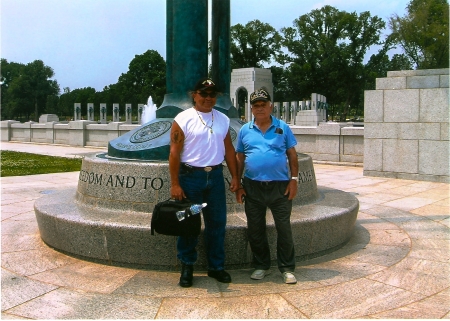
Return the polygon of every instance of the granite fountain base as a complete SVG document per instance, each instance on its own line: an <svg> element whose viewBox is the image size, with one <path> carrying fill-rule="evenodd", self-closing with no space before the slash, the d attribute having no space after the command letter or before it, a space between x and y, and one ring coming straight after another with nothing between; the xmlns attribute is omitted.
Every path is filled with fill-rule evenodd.
<svg viewBox="0 0 450 321"><path fill-rule="evenodd" d="M94 156L84 158L77 189L71 189L52 191L35 202L35 212L41 236L44 242L50 246L65 253L110 264L141 266L152 269L179 270L179 263L176 257L176 237L155 234L151 235L150 229L151 213L156 203L169 198L170 179L167 161L149 161L117 160L108 158L106 154L98 154ZM299 187L297 196L294 200L291 219L293 231L296 255L298 260L322 255L338 248L347 242L352 234L360 203L353 195L339 190L317 186L313 165L311 157L305 154L299 154ZM243 205L236 203L234 193L227 191L227 206L228 218L225 245L227 269L250 267L252 256L246 233L246 218ZM268 209L267 222L267 231L271 249L272 260L276 260L276 231L272 217ZM199 258L196 265L196 270L207 269L203 239L200 235L200 241L198 246ZM224 171L226 181L230 179L228 171L225 166Z"/></svg>

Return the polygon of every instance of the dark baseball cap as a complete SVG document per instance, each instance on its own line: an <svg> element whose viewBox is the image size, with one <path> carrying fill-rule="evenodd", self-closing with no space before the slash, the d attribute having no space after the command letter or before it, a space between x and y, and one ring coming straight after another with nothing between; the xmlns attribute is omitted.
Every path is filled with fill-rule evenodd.
<svg viewBox="0 0 450 321"><path fill-rule="evenodd" d="M261 88L253 92L250 96L250 104L252 104L256 102L257 101L271 101L271 98L269 93L265 90Z"/></svg>
<svg viewBox="0 0 450 321"><path fill-rule="evenodd" d="M214 82L209 78L201 78L196 84L194 88L194 91L201 90L199 91L206 90L211 90L216 92L220 91L219 90Z"/></svg>

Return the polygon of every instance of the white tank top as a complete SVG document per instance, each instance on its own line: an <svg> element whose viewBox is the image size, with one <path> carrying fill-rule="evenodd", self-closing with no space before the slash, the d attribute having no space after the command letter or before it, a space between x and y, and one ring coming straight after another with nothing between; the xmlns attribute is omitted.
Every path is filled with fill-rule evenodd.
<svg viewBox="0 0 450 321"><path fill-rule="evenodd" d="M222 113L214 109L209 113L198 112L192 107L178 114L174 119L183 131L185 136L184 146L181 153L181 162L198 167L213 166L223 163L225 152L224 140L229 130L229 125L230 121L228 117Z"/></svg>

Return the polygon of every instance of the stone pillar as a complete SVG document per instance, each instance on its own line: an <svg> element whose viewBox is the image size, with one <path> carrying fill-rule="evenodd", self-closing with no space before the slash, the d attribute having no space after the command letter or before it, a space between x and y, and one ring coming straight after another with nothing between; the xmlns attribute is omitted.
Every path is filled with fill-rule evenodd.
<svg viewBox="0 0 450 321"><path fill-rule="evenodd" d="M120 120L119 109L119 105L118 103L114 103L113 106L113 122L119 122Z"/></svg>
<svg viewBox="0 0 450 321"><path fill-rule="evenodd" d="M208 0L166 0L166 94L163 102L156 112L156 120L150 129L154 130L160 129L164 132L149 140L154 140L151 144L147 141L142 143L130 140L133 135L145 135L150 136L148 131L140 132L143 128L139 128L123 135L117 139L109 142L108 149L108 155L112 157L167 161L170 149L170 132L166 126L168 121L161 119L168 118L173 118L179 113L193 106L192 98L189 92L200 78L208 76ZM213 80L226 89L220 88L225 94L218 98L214 108L231 118L230 126L237 134L242 125L237 119L238 115L237 109L232 105L229 95L225 90L229 90L229 72L220 71L228 68L230 44L226 39L230 37L229 16L229 0L214 0L213 19L214 29L214 46L218 45L218 51L214 50L214 70L220 74Z"/></svg>
<svg viewBox="0 0 450 321"><path fill-rule="evenodd" d="M231 40L230 31L230 0L212 0L212 78L216 83L216 84L225 94L229 94L230 90L231 71L230 62L230 44Z"/></svg>
<svg viewBox="0 0 450 321"><path fill-rule="evenodd" d="M81 120L81 103L74 103L74 119L73 119L74 121L79 120Z"/></svg>
<svg viewBox="0 0 450 321"><path fill-rule="evenodd" d="M141 121L143 112L143 108L144 104L138 104L138 124L141 124Z"/></svg>
<svg viewBox="0 0 450 321"><path fill-rule="evenodd" d="M216 107L218 107L226 114L230 117L237 117L238 114L236 108L232 108L233 105L230 96L231 67L230 60L230 44L231 40L230 29L230 0L212 0L212 71L211 69L212 78L223 93L223 95L219 96L216 103ZM237 115L233 115L235 111Z"/></svg>
<svg viewBox="0 0 450 321"><path fill-rule="evenodd" d="M317 98L318 94L314 93L312 93L311 96L311 110L317 110L317 103L318 99Z"/></svg>
<svg viewBox="0 0 450 321"><path fill-rule="evenodd" d="M106 103L101 103L100 106L100 123L102 124L106 124L107 122L107 118L106 120L107 114L107 112Z"/></svg>
<svg viewBox="0 0 450 321"><path fill-rule="evenodd" d="M327 121L327 117L326 113L327 109L326 98L324 95L320 95L321 108L320 109L319 119L321 122L325 122Z"/></svg>
<svg viewBox="0 0 450 321"><path fill-rule="evenodd" d="M208 0L167 0L166 35L166 83L167 93L162 104L156 112L156 118L174 118L179 112L192 107L192 100L188 93L193 87L197 80L208 75Z"/></svg>
<svg viewBox="0 0 450 321"><path fill-rule="evenodd" d="M299 110L306 110L306 100L302 100L299 105Z"/></svg>
<svg viewBox="0 0 450 321"><path fill-rule="evenodd" d="M280 117L280 103L278 102L274 102L273 105L273 111L272 113L275 118L279 119Z"/></svg>
<svg viewBox="0 0 450 321"><path fill-rule="evenodd" d="M296 117L298 109L298 101L292 101L291 104L291 125L297 124L296 123Z"/></svg>
<svg viewBox="0 0 450 321"><path fill-rule="evenodd" d="M125 123L127 124L131 124L132 122L132 105L130 104L126 104L125 112L126 114L126 119Z"/></svg>
<svg viewBox="0 0 450 321"><path fill-rule="evenodd" d="M90 121L94 121L94 104L92 103L88 103L87 110L87 117L88 115L87 119Z"/></svg>
<svg viewBox="0 0 450 321"><path fill-rule="evenodd" d="M283 113L282 118L287 124L290 120L289 103L290 102L283 102L283 107L282 109Z"/></svg>
<svg viewBox="0 0 450 321"><path fill-rule="evenodd" d="M305 103L305 110L311 110L311 101L310 100L306 100Z"/></svg>
<svg viewBox="0 0 450 321"><path fill-rule="evenodd" d="M173 88L172 83L173 85L172 65L173 49L172 51L173 43L173 3L174 0L166 0L166 93L173 93Z"/></svg>

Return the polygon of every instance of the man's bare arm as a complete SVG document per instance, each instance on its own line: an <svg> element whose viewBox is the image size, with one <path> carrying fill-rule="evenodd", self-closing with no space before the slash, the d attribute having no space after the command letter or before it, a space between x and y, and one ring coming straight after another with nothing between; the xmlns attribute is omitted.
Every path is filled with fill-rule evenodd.
<svg viewBox="0 0 450 321"><path fill-rule="evenodd" d="M243 174L245 161L245 154L243 153L237 152L236 155L237 167L237 171L239 180L240 180ZM243 188L239 185L239 187L236 192L236 200L237 202L242 204L243 196L243 195L247 195L246 194Z"/></svg>
<svg viewBox="0 0 450 321"><path fill-rule="evenodd" d="M230 190L231 192L235 192L239 186L239 181L237 172L236 155L235 149L232 143L230 133L228 132L226 136L224 141L225 149L225 160L227 164L227 166L232 177L232 179L230 185Z"/></svg>
<svg viewBox="0 0 450 321"><path fill-rule="evenodd" d="M289 164L289 165L291 176L298 176L298 158L297 153L294 147L290 147L286 152ZM285 195L288 195L289 200L291 200L296 196L298 187L298 182L295 180L290 180L285 192Z"/></svg>
<svg viewBox="0 0 450 321"><path fill-rule="evenodd" d="M185 197L186 197L179 183L178 175L181 162L181 152L183 148L184 144L184 139L185 137L183 132L179 125L174 121L172 125L171 134L169 161L169 167L171 182L171 188L170 190L172 198L180 200Z"/></svg>

